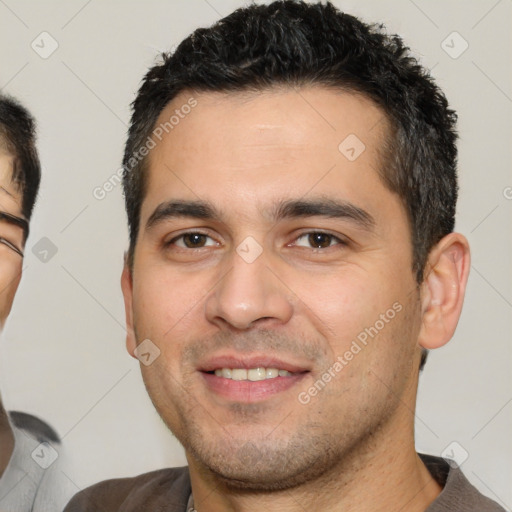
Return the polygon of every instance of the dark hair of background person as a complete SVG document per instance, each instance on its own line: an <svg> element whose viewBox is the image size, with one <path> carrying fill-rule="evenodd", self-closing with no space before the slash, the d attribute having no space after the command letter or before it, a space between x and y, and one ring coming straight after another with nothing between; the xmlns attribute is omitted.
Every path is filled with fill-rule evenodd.
<svg viewBox="0 0 512 512"><path fill-rule="evenodd" d="M28 221L31 217L39 188L41 177L41 169L36 146L35 121L27 110L18 101L13 98L0 94L0 150L12 156L13 160L12 182L22 194L22 214Z"/></svg>
<svg viewBox="0 0 512 512"><path fill-rule="evenodd" d="M446 98L429 74L410 53L399 36L385 34L383 25L370 25L327 4L287 0L264 5L252 5L238 9L209 28L199 28L181 42L174 53L162 54L163 62L148 70L132 106L133 112L123 162L124 171L123 182L130 237L128 264L132 268L140 218L140 210L147 186L147 158L132 159L152 134L159 116L168 103L182 91L205 92L260 91L281 86L294 88L315 85L361 94L375 103L386 115L389 133L381 152L383 159L379 172L384 184L399 196L405 206L411 226L413 269L417 282L421 284L429 250L444 236L453 231L458 188L456 174L457 154L456 113L449 108Z"/></svg>

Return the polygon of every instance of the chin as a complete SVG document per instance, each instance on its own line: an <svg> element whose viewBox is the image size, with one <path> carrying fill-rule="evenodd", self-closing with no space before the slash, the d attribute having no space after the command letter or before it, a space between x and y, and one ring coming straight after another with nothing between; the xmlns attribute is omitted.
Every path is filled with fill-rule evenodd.
<svg viewBox="0 0 512 512"><path fill-rule="evenodd" d="M203 446L196 450L189 446L186 451L191 453L199 465L204 468L227 488L239 491L252 491L265 492L280 491L294 488L323 477L332 466L332 461L326 460L326 451L322 454L304 451L299 452L290 446L277 448L266 445L261 446L248 442L239 448L227 447L220 451L218 446L212 451Z"/></svg>

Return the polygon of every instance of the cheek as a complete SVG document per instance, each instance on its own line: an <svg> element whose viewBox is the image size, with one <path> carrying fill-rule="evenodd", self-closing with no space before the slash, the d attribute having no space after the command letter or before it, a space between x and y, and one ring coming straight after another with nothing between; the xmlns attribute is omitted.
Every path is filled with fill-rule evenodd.
<svg viewBox="0 0 512 512"><path fill-rule="evenodd" d="M21 272L22 268L21 263L12 263L5 261L0 263L0 321L1 323L5 322L6 318L10 311L14 298L17 289L21 278Z"/></svg>
<svg viewBox="0 0 512 512"><path fill-rule="evenodd" d="M300 283L297 288L297 294L303 302L303 314L308 316L315 325L316 329L329 339L333 350L342 350L347 343L356 338L359 333L379 320L381 314L386 312L399 297L399 293L392 284L376 282L375 276L360 268L347 268L329 274L301 275L296 277L295 282Z"/></svg>
<svg viewBox="0 0 512 512"><path fill-rule="evenodd" d="M134 322L138 338L143 337L162 341L166 346L169 339L182 339L187 333L191 336L199 324L199 316L204 314L204 294L210 287L201 273L178 272L164 266L157 266L142 275L134 281L133 298Z"/></svg>

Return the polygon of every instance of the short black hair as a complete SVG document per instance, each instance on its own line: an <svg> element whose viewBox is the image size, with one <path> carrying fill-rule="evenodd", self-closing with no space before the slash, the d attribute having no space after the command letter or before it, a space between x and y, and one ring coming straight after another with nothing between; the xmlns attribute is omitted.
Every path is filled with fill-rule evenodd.
<svg viewBox="0 0 512 512"><path fill-rule="evenodd" d="M454 229L458 189L457 180L456 115L426 69L421 66L399 36L385 34L383 25L368 24L335 8L331 3L309 3L291 0L281 0L265 5L252 5L238 9L209 28L199 28L183 41L174 52L162 55L162 62L148 71L132 105L133 111L123 162L123 183L130 235L128 265L132 267L140 220L140 211L147 185L147 154L140 151L147 143L164 108L181 92L215 92L260 91L278 86L300 87L306 85L317 85L363 94L383 110L391 130L382 151L385 157L379 172L385 185L399 196L407 212L411 228L413 268L417 282L422 283L428 253L439 240ZM422 351L420 369L425 363L428 352Z"/></svg>
<svg viewBox="0 0 512 512"><path fill-rule="evenodd" d="M28 110L12 97L0 93L0 149L13 157L13 166L11 180L22 193L22 214L28 221L32 214L39 188L41 177L41 168L36 145L36 129L35 122Z"/></svg>
<svg viewBox="0 0 512 512"><path fill-rule="evenodd" d="M206 91L230 92L241 91L260 91L277 86L319 85L364 95L382 109L386 115L390 129L382 151L385 155L380 174L385 185L399 196L407 212L411 228L413 269L418 283L422 282L424 269L430 249L444 236L453 231L458 188L456 173L456 115L430 75L411 54L399 36L385 34L383 25L370 25L337 9L330 3L308 3L301 1L285 0L263 5L252 5L238 9L209 28L199 28L183 41L173 53L163 54L163 61L148 71L132 105L133 111L123 162L124 171L123 182L130 235L128 262L132 266L140 219L140 211L147 185L147 158L134 158L150 137L160 114L169 102L183 91L199 92Z"/></svg>

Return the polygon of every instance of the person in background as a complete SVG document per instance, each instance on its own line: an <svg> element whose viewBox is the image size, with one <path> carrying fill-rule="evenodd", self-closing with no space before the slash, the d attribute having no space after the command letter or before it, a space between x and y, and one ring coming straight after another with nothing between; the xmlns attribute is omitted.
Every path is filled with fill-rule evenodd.
<svg viewBox="0 0 512 512"><path fill-rule="evenodd" d="M3 327L11 309L22 274L23 259L29 230L29 223L37 196L41 177L40 164L36 147L35 122L27 110L16 99L0 94L0 329ZM61 471L62 463L60 438L52 427L40 419L24 412L6 411L0 395L0 511L5 512L60 512L71 495L73 486Z"/></svg>

